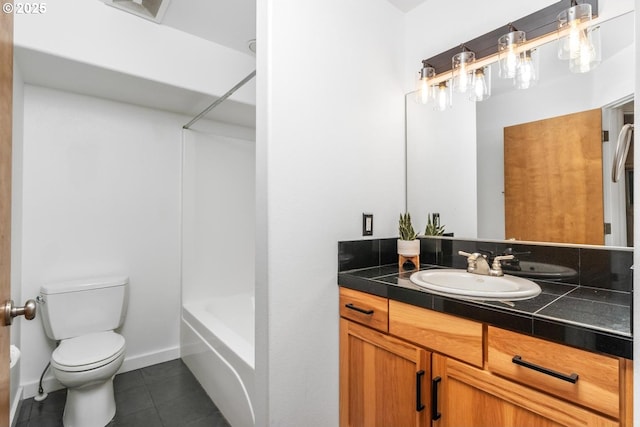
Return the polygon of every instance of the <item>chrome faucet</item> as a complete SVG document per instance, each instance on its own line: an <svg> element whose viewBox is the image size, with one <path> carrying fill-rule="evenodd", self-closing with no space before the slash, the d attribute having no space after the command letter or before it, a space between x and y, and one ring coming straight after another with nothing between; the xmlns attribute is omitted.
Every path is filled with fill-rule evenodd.
<svg viewBox="0 0 640 427"><path fill-rule="evenodd" d="M481 254L476 252L472 253L468 253L460 250L457 254L467 257L468 266L467 271L474 274L494 276L504 276L500 261L505 260L513 259L515 255L503 255L494 257L491 267L489 267L486 255Z"/></svg>

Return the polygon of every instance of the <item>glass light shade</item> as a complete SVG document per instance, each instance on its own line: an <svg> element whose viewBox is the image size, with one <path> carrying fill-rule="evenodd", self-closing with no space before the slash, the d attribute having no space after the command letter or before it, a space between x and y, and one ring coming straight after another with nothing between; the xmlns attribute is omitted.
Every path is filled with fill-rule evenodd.
<svg viewBox="0 0 640 427"><path fill-rule="evenodd" d="M532 49L521 53L519 66L518 66L514 80L515 87L518 89L527 89L535 85L539 79L539 53L537 49Z"/></svg>
<svg viewBox="0 0 640 427"><path fill-rule="evenodd" d="M457 54L452 57L453 86L456 91L460 93L467 93L472 88L473 78L473 70L471 69L471 65L475 60L475 53L470 51L464 51Z"/></svg>
<svg viewBox="0 0 640 427"><path fill-rule="evenodd" d="M452 90L451 86L450 81L445 81L433 86L434 106L434 110L439 111L443 111L447 109L452 107Z"/></svg>
<svg viewBox="0 0 640 427"><path fill-rule="evenodd" d="M563 59L570 60L570 70L573 72L586 72L597 66L600 61L599 29L588 28L592 18L591 4L586 3L573 6L559 14L557 18L558 22L558 29L559 33L568 32L559 39L558 46L558 58Z"/></svg>
<svg viewBox="0 0 640 427"><path fill-rule="evenodd" d="M526 35L524 31L511 31L511 32L502 36L498 40L499 67L499 77L506 79L515 77L517 68L521 59L520 54L518 51L520 46L526 41Z"/></svg>
<svg viewBox="0 0 640 427"><path fill-rule="evenodd" d="M425 63L423 67L420 71L417 81L416 90L416 101L422 104L426 104L433 99L432 88L430 80L435 76L435 69L431 67L426 64Z"/></svg>
<svg viewBox="0 0 640 427"><path fill-rule="evenodd" d="M593 69L599 65L601 61L601 51L600 28L599 26L585 29L581 33L579 53L578 55L569 59L569 68L572 73L584 73Z"/></svg>
<svg viewBox="0 0 640 427"><path fill-rule="evenodd" d="M491 66L487 66L476 69L473 74L473 87L470 93L469 99L473 101L482 101L488 99L491 95Z"/></svg>

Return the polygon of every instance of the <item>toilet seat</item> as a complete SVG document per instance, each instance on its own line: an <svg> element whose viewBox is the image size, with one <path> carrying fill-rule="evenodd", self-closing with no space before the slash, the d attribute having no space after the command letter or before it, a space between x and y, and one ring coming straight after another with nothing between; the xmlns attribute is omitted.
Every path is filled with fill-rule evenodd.
<svg viewBox="0 0 640 427"><path fill-rule="evenodd" d="M125 339L120 335L112 331L106 331L104 332L94 333L68 339L62 340L59 345L53 352L51 356L51 363L52 367L62 371L73 372L85 371L98 368L107 364L115 360L123 354L125 349Z"/></svg>

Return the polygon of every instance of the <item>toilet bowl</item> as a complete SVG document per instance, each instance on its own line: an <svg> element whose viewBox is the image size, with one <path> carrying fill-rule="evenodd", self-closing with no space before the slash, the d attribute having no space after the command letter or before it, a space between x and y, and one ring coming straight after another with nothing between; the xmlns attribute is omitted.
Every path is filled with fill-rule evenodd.
<svg viewBox="0 0 640 427"><path fill-rule="evenodd" d="M86 335L61 341L51 357L51 365L53 373L60 383L67 388L67 400L63 417L63 423L65 427L85 426L105 426L114 417L116 409L112 379L122 364L125 352L125 339L117 333L108 331Z"/></svg>
<svg viewBox="0 0 640 427"><path fill-rule="evenodd" d="M125 356L125 337L113 331L123 323L125 307L127 278L107 278L68 282L42 286L39 301L41 308L43 325L48 337L60 341L50 358L53 374L60 383L67 388L67 397L63 417L63 427L104 427L112 420L116 412L116 407L113 390L113 378L123 363Z"/></svg>

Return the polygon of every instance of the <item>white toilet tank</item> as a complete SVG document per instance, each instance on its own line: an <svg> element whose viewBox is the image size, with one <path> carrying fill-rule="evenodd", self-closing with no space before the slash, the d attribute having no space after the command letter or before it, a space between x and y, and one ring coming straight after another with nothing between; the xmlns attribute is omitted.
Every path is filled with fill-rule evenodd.
<svg viewBox="0 0 640 427"><path fill-rule="evenodd" d="M60 340L79 336L95 332L107 331L116 329L123 323L126 312L128 296L128 277L103 277L45 284L40 288L39 309L45 331L48 337L55 340Z"/></svg>

